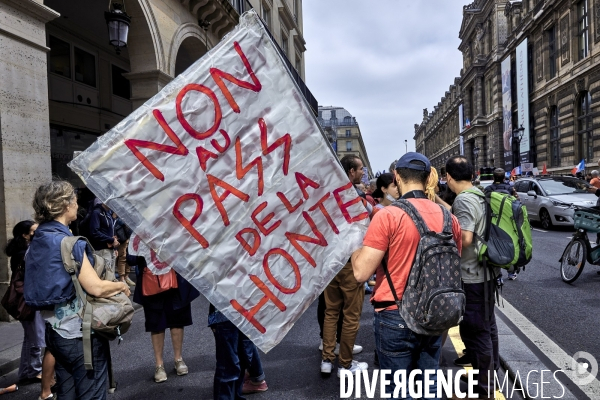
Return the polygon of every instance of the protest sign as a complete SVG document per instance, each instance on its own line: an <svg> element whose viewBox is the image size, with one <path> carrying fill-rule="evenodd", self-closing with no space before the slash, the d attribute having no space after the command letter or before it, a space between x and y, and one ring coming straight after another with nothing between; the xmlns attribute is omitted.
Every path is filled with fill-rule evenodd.
<svg viewBox="0 0 600 400"><path fill-rule="evenodd" d="M146 260L147 268L155 275L162 275L168 273L171 269L170 265L166 263L160 261L156 255L156 252L148 247L141 239L139 236L133 233L130 238L127 250L129 255L142 256Z"/></svg>
<svg viewBox="0 0 600 400"><path fill-rule="evenodd" d="M532 166L535 164L531 163L522 163L521 165L521 169L522 173L529 172L533 172L534 167Z"/></svg>
<svg viewBox="0 0 600 400"><path fill-rule="evenodd" d="M198 289L218 309L265 352L274 347L347 261L352 251L360 246L368 223L368 214L324 137L315 117L293 80L274 44L255 13L251 11L240 18L240 24L208 53L69 164L91 190L123 219L157 256L160 261L168 264Z"/></svg>

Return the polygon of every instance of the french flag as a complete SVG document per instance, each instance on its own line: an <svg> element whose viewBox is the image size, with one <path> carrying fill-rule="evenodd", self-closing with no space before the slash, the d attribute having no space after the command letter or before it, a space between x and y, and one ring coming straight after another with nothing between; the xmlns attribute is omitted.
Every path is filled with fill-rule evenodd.
<svg viewBox="0 0 600 400"><path fill-rule="evenodd" d="M521 175L521 167L519 166L516 167L512 169L514 170L512 170L510 175L512 176Z"/></svg>
<svg viewBox="0 0 600 400"><path fill-rule="evenodd" d="M585 161L583 158L580 163L575 167L574 167L571 171L574 176L577 172L581 172L585 170Z"/></svg>

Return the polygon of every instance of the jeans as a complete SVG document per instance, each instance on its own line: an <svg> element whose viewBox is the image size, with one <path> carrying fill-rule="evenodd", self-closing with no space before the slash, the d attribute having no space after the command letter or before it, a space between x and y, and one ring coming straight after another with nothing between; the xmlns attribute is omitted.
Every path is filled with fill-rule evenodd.
<svg viewBox="0 0 600 400"><path fill-rule="evenodd" d="M92 350L93 370L86 370L84 365L83 342L81 338L75 339L66 339L59 335L50 325L46 323L46 345L56 360L55 368L56 376L57 397L62 400L103 400L107 398L108 382L108 369L109 345L108 340L96 335L92 335Z"/></svg>
<svg viewBox="0 0 600 400"><path fill-rule="evenodd" d="M379 359L379 368L391 370L392 374L391 383L387 393L392 394L395 389L393 377L394 372L400 370L406 370L406 380L413 369L426 370L438 370L441 350L441 336L428 336L416 334L409 329L397 310L374 312L374 330L377 354ZM430 378L433 382L428 391L433 394L437 392L437 376L433 373ZM406 391L407 399L411 399L407 387ZM401 389L399 395L403 394Z"/></svg>
<svg viewBox="0 0 600 400"><path fill-rule="evenodd" d="M24 331L24 339L22 345L21 355L18 375L18 379L22 380L35 377L41 374L42 370L42 359L43 357L42 350L45 346L45 322L41 316L39 311L36 311L33 320L21 321Z"/></svg>
<svg viewBox="0 0 600 400"><path fill-rule="evenodd" d="M214 400L242 400L246 399L242 395L242 390L245 372L247 369L251 378L255 382L259 382L263 381L265 377L257 348L234 324L228 321L212 324L211 327L215 338L216 352L216 366L214 379L213 394Z"/></svg>
<svg viewBox="0 0 600 400"><path fill-rule="evenodd" d="M478 383L480 390L487 391L488 383L488 376L493 379L494 371L500 369L499 358L498 333L495 317L493 301L489 305L489 319L485 320L484 285L481 283L463 285L466 297L466 303L464 316L459 326L460 335L464 343L473 368L479 370ZM491 387L494 382L490 382Z"/></svg>

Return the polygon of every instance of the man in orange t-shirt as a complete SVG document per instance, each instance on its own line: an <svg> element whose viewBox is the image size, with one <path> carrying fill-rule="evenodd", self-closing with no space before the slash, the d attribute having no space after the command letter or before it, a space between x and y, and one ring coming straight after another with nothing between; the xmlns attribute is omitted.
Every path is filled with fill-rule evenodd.
<svg viewBox="0 0 600 400"><path fill-rule="evenodd" d="M394 371L406 370L407 377L412 369L431 370L438 368L441 345L441 336L427 336L418 334L410 330L400 315L394 302L394 298L381 265L382 260L386 255L388 267L398 298L401 299L413 264L420 239L420 235L414 222L402 209L390 205L379 211L374 217L369 227L363 242L364 246L352 254L352 262L355 278L360 282L365 282L375 271L376 275L376 283L371 300L375 308L374 319L374 329L380 368ZM427 199L424 191L431 169L429 160L421 153L407 153L397 161L395 174L400 192L415 207L431 230L438 232L443 231L443 212L440 206ZM453 236L459 250L461 249L461 229L456 217L452 216L452 226ZM435 393L437 384L435 376L431 376L429 391Z"/></svg>
<svg viewBox="0 0 600 400"><path fill-rule="evenodd" d="M590 182L591 185L597 188L600 188L600 184L599 173L597 170L593 170L591 173L592 178Z"/></svg>

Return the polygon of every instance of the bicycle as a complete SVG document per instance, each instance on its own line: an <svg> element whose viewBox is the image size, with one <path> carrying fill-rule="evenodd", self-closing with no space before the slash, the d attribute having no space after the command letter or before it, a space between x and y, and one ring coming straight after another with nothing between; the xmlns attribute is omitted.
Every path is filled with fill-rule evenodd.
<svg viewBox="0 0 600 400"><path fill-rule="evenodd" d="M567 245L559 261L561 264L560 268L562 280L567 283L573 283L581 274L585 265L586 261L592 265L600 265L600 244L598 243L592 248L587 233L600 233L600 210L596 209L580 207L575 207L574 218L574 226L576 230L571 240Z"/></svg>

